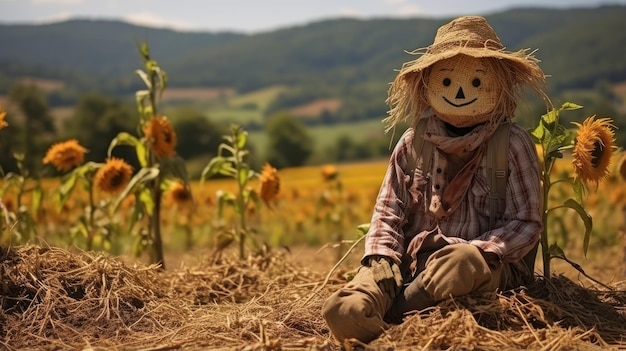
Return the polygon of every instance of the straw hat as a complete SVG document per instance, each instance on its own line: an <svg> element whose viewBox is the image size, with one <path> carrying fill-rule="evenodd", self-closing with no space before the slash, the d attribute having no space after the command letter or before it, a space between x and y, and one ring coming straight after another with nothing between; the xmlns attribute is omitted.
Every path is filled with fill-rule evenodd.
<svg viewBox="0 0 626 351"><path fill-rule="evenodd" d="M386 101L391 108L383 122L386 126L385 130L389 132L397 123L423 116L430 107L426 96L425 77L428 73L428 68L439 61L459 55L465 55L476 58L484 58L497 62L499 67L497 74L499 83L504 91L502 97L494 110L495 114L512 116L517 104L516 100L524 96L520 93L524 87L530 88L550 106L549 99L543 90L546 76L538 64L539 60L533 56L533 52L523 49L515 52L507 51L491 26L487 23L486 19L480 16L461 16L440 27L437 31L433 44L425 48L417 49L409 54L420 55L417 59L404 63L390 87L388 97Z"/></svg>
<svg viewBox="0 0 626 351"><path fill-rule="evenodd" d="M439 28L436 34L434 41L418 59L404 64L400 74L420 71L430 66L436 62L460 54L466 55L477 58L490 57L509 60L521 65L527 66L527 70L532 71L538 69L536 59L526 54L526 50L515 52L506 51L505 47L491 26L487 23L486 19L480 16L463 16L455 19Z"/></svg>

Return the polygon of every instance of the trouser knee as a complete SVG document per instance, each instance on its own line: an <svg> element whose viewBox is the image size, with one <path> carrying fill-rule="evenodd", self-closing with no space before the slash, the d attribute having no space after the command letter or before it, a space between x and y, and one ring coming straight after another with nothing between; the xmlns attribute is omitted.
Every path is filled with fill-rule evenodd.
<svg viewBox="0 0 626 351"><path fill-rule="evenodd" d="M497 275L493 273L483 258L481 252L476 246L468 244L456 244L447 246L432 254L426 263L426 267L423 273L423 282L426 290L437 300L442 300L454 296L459 296L478 291L485 291L498 288L499 282Z"/></svg>
<svg viewBox="0 0 626 351"><path fill-rule="evenodd" d="M355 339L367 344L380 336L387 327L380 317L377 316L371 305L364 301L357 301L360 299L342 299L337 292L329 298L324 304L322 308L322 314L331 332L336 339L341 342L348 339Z"/></svg>

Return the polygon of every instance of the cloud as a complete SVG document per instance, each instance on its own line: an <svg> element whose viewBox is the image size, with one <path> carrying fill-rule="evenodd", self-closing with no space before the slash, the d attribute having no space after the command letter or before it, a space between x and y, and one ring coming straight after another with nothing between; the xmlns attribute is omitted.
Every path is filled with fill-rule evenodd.
<svg viewBox="0 0 626 351"><path fill-rule="evenodd" d="M409 0L382 0L390 10L389 12L395 16L400 17L408 17L423 14L426 12L422 8L414 4Z"/></svg>
<svg viewBox="0 0 626 351"><path fill-rule="evenodd" d="M39 20L33 21L33 23L42 24L47 24L52 23L61 22L69 20L75 16L70 12L68 11L63 11L46 17Z"/></svg>
<svg viewBox="0 0 626 351"><path fill-rule="evenodd" d="M138 25L161 28L168 28L180 30L191 30L194 28L194 24L188 21L166 18L156 14L148 12L140 12L138 13L134 13L128 14L124 16L124 20L134 24Z"/></svg>
<svg viewBox="0 0 626 351"><path fill-rule="evenodd" d="M412 4L406 3L396 8L395 12L396 16L407 17L424 14L425 13L419 6Z"/></svg>
<svg viewBox="0 0 626 351"><path fill-rule="evenodd" d="M339 10L339 13L341 17L346 17L357 18L362 17L362 14L357 10L353 8L348 8L344 7Z"/></svg>

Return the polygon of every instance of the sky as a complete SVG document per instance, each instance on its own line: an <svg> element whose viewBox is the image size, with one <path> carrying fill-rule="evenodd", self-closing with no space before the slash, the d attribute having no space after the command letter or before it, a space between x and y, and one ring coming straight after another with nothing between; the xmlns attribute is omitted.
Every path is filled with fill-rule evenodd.
<svg viewBox="0 0 626 351"><path fill-rule="evenodd" d="M366 19L377 18L430 17L444 18L462 15L486 15L512 8L533 6L555 8L564 8L598 6L602 4L615 4L626 5L626 0L368 0L170 0L0 0L0 24L32 23L36 24L63 21L71 18L112 19L122 20L136 24L173 29L183 31L232 31L251 34L300 25L331 18L348 17Z"/></svg>

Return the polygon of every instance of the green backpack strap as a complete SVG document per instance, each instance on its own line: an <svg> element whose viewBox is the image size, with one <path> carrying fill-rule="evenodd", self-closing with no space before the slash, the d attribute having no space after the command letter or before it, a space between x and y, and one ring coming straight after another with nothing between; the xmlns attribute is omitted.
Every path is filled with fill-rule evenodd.
<svg viewBox="0 0 626 351"><path fill-rule="evenodd" d="M492 137L489 139L487 147L487 158L486 163L488 180L490 189L489 198L490 213L489 228L494 230L496 218L501 218L504 212L506 203L506 191L509 171L508 162L509 137L511 124L508 120L500 125Z"/></svg>
<svg viewBox="0 0 626 351"><path fill-rule="evenodd" d="M429 142L425 142L423 136L425 132L428 118L424 117L418 120L416 125L414 128L414 136L407 165L407 171L412 183L417 165L417 161L421 158L422 162L421 169L429 171L432 158L431 157L434 145Z"/></svg>

